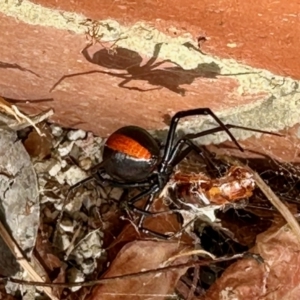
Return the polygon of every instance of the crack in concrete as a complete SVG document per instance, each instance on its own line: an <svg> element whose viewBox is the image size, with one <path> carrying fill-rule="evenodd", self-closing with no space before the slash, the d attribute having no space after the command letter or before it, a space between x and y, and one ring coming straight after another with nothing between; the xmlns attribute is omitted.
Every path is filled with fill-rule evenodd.
<svg viewBox="0 0 300 300"><path fill-rule="evenodd" d="M116 46L123 47L143 55L152 57L156 44L162 44L157 58L168 59L186 70L192 70L201 64L216 64L221 71L217 76L234 77L238 82L239 86L236 91L236 95L244 96L249 95L259 99L247 104L241 105L228 109L226 105L221 103L217 115L225 122L250 127L273 131L281 130L299 123L300 107L299 81L290 78L276 75L266 70L254 68L239 63L233 59L223 59L204 54L195 50L196 44L191 35L172 37L166 35L152 26L142 22L137 23L129 27L123 26L115 20L105 20L93 21L80 14L50 9L33 3L27 0L6 0L0 4L0 12L6 15L32 25L49 26L64 30L69 30L79 34L85 33L93 28L96 38L104 42L115 42ZM214 127L209 119L201 117L197 117L181 123L180 128L186 132L194 132ZM205 144L222 142L228 139L225 134L221 133L201 138L201 143ZM244 139L254 135L262 135L240 130L231 130L240 139ZM166 131L152 131L158 135ZM195 47L188 47L187 45L195 45Z"/></svg>

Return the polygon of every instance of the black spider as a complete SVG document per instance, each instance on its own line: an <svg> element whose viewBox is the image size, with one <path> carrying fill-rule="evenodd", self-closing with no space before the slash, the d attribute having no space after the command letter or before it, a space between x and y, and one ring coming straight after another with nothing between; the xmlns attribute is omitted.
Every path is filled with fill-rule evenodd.
<svg viewBox="0 0 300 300"><path fill-rule="evenodd" d="M113 187L118 187L126 189L131 188L139 188L143 190L127 202L134 211L142 214L137 227L142 231L156 236L161 238L165 238L165 236L147 229L143 227L144 216L151 215L150 209L153 202L156 197L162 190L169 180L175 166L193 150L202 156L206 164L210 164L210 162L203 153L203 149L194 144L191 140L203 136L215 133L221 131L225 131L240 150L244 151L235 138L229 130L231 128L236 128L280 136L280 134L239 126L228 124L223 124L221 120L208 108L200 108L190 110L177 112L172 118L165 145L163 149L163 154L161 155L160 146L156 140L145 129L135 126L126 126L119 129L110 135L105 144L103 154L103 161L97 167L95 172L89 177L79 182L70 188L71 190L91 180L95 180L101 186L109 185ZM194 134L188 134L176 140L175 135L178 122L182 118L197 115L210 115L220 126ZM134 203L148 196L149 196L144 209L136 208ZM110 179L104 178L108 175Z"/></svg>

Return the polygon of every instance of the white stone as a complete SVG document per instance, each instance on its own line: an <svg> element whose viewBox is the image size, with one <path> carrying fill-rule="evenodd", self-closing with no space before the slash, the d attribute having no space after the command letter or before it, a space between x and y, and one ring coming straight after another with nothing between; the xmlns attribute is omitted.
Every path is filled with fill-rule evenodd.
<svg viewBox="0 0 300 300"><path fill-rule="evenodd" d="M84 139L86 136L86 132L84 130L78 129L80 130L72 130L68 132L67 136L70 141L75 141L80 139Z"/></svg>
<svg viewBox="0 0 300 300"><path fill-rule="evenodd" d="M51 126L50 124L51 131L53 136L58 137L60 137L62 135L63 131L63 130L60 126L52 124Z"/></svg>
<svg viewBox="0 0 300 300"><path fill-rule="evenodd" d="M58 150L59 153L61 157L68 155L72 149L74 142L74 141L70 142L64 142L63 144L59 145Z"/></svg>

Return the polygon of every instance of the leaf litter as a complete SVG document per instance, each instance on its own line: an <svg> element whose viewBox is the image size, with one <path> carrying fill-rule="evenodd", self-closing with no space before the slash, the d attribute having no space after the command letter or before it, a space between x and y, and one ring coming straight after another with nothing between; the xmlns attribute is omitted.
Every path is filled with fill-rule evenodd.
<svg viewBox="0 0 300 300"><path fill-rule="evenodd" d="M17 170L12 172L2 160L0 176L4 178L1 184L1 219L4 229L1 234L4 253L14 254L19 259L10 259L13 269L0 268L5 284L2 294L8 293L13 299L40 299L44 297L54 299L225 299L300 299L298 270L299 236L298 210L300 168L295 164L289 163L285 164L266 159L262 161L250 160L241 165L239 161L211 155L217 167L213 175L199 158L192 155L180 165L167 185L155 202L152 216L146 218L145 227L151 230L166 234L169 238L161 240L138 231L136 226L139 216L126 207L126 199L137 192L108 187L102 188L91 181L68 193L70 186L87 177L93 167L101 162L102 150L105 140L88 132L63 128L44 120L49 117L49 111L34 117L24 116L3 99L0 108L2 124L0 133L2 139L9 135L11 148L18 144L18 163L26 163L31 173L28 185L33 188L28 195L17 185L17 197L11 194L15 187ZM4 204L9 200L18 203L15 209L5 208ZM20 221L27 217L34 225L28 225ZM17 245L25 251L25 256L16 250ZM26 149L27 159L19 156ZM8 220L17 218L18 226ZM28 228L33 236L28 239ZM13 282L28 282L21 285ZM258 173L264 179L261 183ZM136 206L143 207L143 201Z"/></svg>

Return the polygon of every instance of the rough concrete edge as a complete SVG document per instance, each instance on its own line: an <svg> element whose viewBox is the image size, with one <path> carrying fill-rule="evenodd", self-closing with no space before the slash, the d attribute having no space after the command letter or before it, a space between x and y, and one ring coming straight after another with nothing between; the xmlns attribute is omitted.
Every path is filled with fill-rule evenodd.
<svg viewBox="0 0 300 300"><path fill-rule="evenodd" d="M129 27L124 26L114 20L90 20L81 14L50 9L33 3L27 0L8 0L0 4L0 11L7 16L13 17L27 24L52 27L63 30L69 30L79 34L83 34L92 29L96 38L104 42L112 42L116 41L115 45L129 49L149 57L155 55L161 59L169 59L187 70L195 70L201 65L206 65L208 69L212 66L216 66L220 70L218 76L234 77L239 83L238 94L242 96L247 95L261 95L260 100L225 110L226 104L220 105L218 114L224 122L273 131L277 131L294 125L299 122L300 109L299 82L291 78L278 76L266 70L253 68L239 63L232 59L222 59L203 54L192 47L187 47L186 43L195 46L192 36L188 34L176 37L170 37L159 31L151 25L141 22ZM213 126L209 119L200 117L188 119L179 126L184 131L190 132L204 130ZM219 143L229 138L224 133L201 138L201 143ZM255 134L252 132L233 130L237 138L244 139ZM159 135L166 131L152 131ZM156 49L159 45L159 53L154 53Z"/></svg>
<svg viewBox="0 0 300 300"><path fill-rule="evenodd" d="M233 109L222 110L222 111L218 113L219 118L226 124L231 124L270 131L272 132L285 129L299 123L300 98L289 102L272 96L267 99L257 101L250 105L245 105L233 110ZM193 133L200 132L212 128L217 127L216 123L209 117L201 117L199 118L192 118L184 122L178 127L180 134ZM230 139L226 133L223 132L199 138L196 142L203 145L214 144L218 144ZM234 136L240 140L244 140L252 136L260 137L262 133L256 133L239 129L230 129ZM165 136L167 130L156 130L151 132L162 138Z"/></svg>

